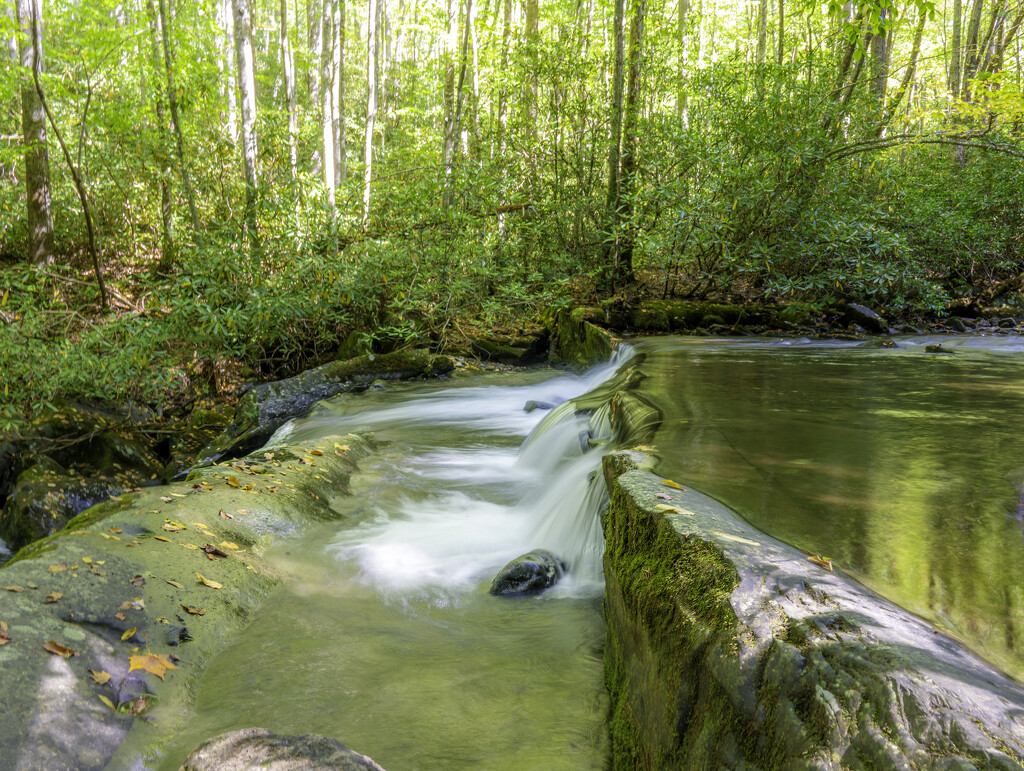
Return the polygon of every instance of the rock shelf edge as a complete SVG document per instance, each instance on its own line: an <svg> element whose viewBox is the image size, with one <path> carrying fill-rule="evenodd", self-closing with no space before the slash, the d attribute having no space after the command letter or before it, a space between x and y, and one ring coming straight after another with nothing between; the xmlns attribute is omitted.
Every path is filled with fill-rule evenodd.
<svg viewBox="0 0 1024 771"><path fill-rule="evenodd" d="M1020 769L1024 763L1024 688L914 616L849 579L811 562L807 555L751 527L723 504L692 489L674 490L650 471L654 459L642 452L623 451L605 456L604 471L611 499L605 519L606 621L605 677L612 703L611 726L614 768L905 769Z"/></svg>

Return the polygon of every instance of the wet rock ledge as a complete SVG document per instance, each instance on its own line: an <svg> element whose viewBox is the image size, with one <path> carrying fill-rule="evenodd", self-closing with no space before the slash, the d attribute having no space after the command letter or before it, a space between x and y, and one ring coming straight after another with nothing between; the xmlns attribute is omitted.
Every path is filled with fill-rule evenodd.
<svg viewBox="0 0 1024 771"><path fill-rule="evenodd" d="M180 728L190 690L204 666L242 627L247 616L283 578L260 557L265 547L315 522L337 517L329 505L333 497L345 494L358 460L373 449L371 440L351 435L298 445L268 448L242 459L193 472L185 482L131 493L83 512L58 533L24 547L0 572L0 767L6 769L93 769L135 766L134 757L152 751Z"/></svg>
<svg viewBox="0 0 1024 771"><path fill-rule="evenodd" d="M1024 760L1024 689L920 620L795 549L750 527L724 505L696 491L675 489L650 472L651 458L628 450L607 456L604 471L612 498L605 521L605 609L608 626L604 671L612 703L613 768L904 769L1020 769Z"/></svg>

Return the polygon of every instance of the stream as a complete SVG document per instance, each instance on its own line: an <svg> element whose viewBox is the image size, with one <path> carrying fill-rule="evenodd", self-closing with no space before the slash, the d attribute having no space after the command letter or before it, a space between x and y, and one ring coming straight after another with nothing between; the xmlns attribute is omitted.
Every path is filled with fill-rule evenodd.
<svg viewBox="0 0 1024 771"><path fill-rule="evenodd" d="M340 520L320 525L272 549L267 556L290 579L250 618L246 631L209 663L184 728L146 767L176 770L188 752L207 737L240 727L261 726L277 732L331 735L389 768L597 769L608 764L607 704L602 675L603 638L600 509L605 498L598 474L601 451L585 452L587 422L568 408L524 412L528 400L557 403L600 387L617 370L615 362L578 377L550 370L463 376L335 399L282 429L274 441L289 442L371 430L381 445L353 478L352 493L333 502ZM619 356L643 355L641 393L663 409L666 418L655 439L660 472L724 501L762 530L814 554L944 629L1017 678L1024 677L1020 645L1024 612L1024 346L1017 338L946 337L898 339L899 349L872 349L841 341L661 338L638 339ZM535 547L549 548L571 564L567 577L543 595L512 600L487 595L490 580L507 561ZM953 355L924 353L924 344L940 341Z"/></svg>

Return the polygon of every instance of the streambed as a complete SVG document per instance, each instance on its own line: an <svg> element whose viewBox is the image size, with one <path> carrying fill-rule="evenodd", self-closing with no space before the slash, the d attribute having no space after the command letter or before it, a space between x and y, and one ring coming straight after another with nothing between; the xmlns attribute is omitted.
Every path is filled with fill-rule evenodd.
<svg viewBox="0 0 1024 771"><path fill-rule="evenodd" d="M285 428L279 438L292 441L371 429L384 444L353 480L353 496L335 502L345 521L318 527L267 556L293 579L251 618L247 632L211 662L200 684L188 728L149 765L174 770L189 750L210 734L257 724L282 733L316 732L335 736L389 768L600 768L609 756L601 658L604 629L594 486L587 481L601 454L579 452L582 422L549 418L543 433L520 445L547 413L522 410L528 400L557 402L597 387L615 368L607 367L581 378L546 372L480 377L450 385L429 383L342 399ZM1024 595L1024 540L1019 511L1024 434L1024 345L1015 340L943 337L955 355L925 354L923 338L899 340L899 349L869 349L838 341L653 338L633 344L644 355L642 393L663 408L666 420L655 439L662 472L722 500L763 530L823 557L894 600L935 622L1019 679L1023 669L1017 648ZM508 559L539 545L566 555L576 568L565 581L544 596L513 602L485 594L494 572Z"/></svg>
<svg viewBox="0 0 1024 771"><path fill-rule="evenodd" d="M175 770L193 747L215 733L256 725L282 733L314 732L334 736L389 768L602 768L608 756L607 705L602 672L602 541L597 516L604 485L592 477L601 453L582 453L586 421L563 409L564 419L548 410L523 411L529 400L553 405L590 390L616 371L612 364L579 377L552 370L479 376L461 384L423 383L335 400L278 432L277 440L295 442L351 431L371 431L382 446L352 479L352 494L334 502L344 521L317 527L265 555L292 579L258 610L237 642L212 660L201 682L188 727L150 766ZM542 597L499 599L486 593L493 576L507 561L535 547L550 548L573 564L570 574ZM522 444L547 415L546 429Z"/></svg>

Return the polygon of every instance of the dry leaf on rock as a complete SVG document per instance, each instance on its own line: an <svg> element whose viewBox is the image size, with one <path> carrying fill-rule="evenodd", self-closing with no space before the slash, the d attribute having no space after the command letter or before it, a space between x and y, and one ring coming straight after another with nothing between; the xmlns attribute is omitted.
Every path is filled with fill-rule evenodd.
<svg viewBox="0 0 1024 771"><path fill-rule="evenodd" d="M661 484L671 488L679 490L686 490L686 488L679 484L671 480L666 479L661 481Z"/></svg>
<svg viewBox="0 0 1024 771"><path fill-rule="evenodd" d="M121 641L127 641L133 637L137 633L137 628L133 628L126 630L121 636Z"/></svg>
<svg viewBox="0 0 1024 771"><path fill-rule="evenodd" d="M55 603L59 601L63 596L63 594L59 592L51 592L46 596L45 601L47 603Z"/></svg>
<svg viewBox="0 0 1024 771"><path fill-rule="evenodd" d="M219 516L226 519L233 519L236 518L232 515L226 512L225 510L221 509L219 512Z"/></svg>
<svg viewBox="0 0 1024 771"><path fill-rule="evenodd" d="M155 654L146 652L146 654L129 656L129 671L140 670L148 671L163 680L165 674L168 669L176 669L178 668L169 655L165 654Z"/></svg>
<svg viewBox="0 0 1024 771"><path fill-rule="evenodd" d="M107 706L113 711L116 711L116 707L112 701L106 696L102 694L97 694L98 698Z"/></svg>
<svg viewBox="0 0 1024 771"><path fill-rule="evenodd" d="M232 487L237 488L242 487L235 475L232 475L226 480L226 484Z"/></svg>
<svg viewBox="0 0 1024 771"><path fill-rule="evenodd" d="M165 582L175 587L181 589L185 587L180 583L172 580L165 579Z"/></svg>
<svg viewBox="0 0 1024 771"><path fill-rule="evenodd" d="M98 684L103 685L109 682L111 678L111 675L105 671L97 671L89 668L89 673L92 679Z"/></svg>
<svg viewBox="0 0 1024 771"><path fill-rule="evenodd" d="M66 659L78 655L77 652L56 642L51 640L44 644L42 648L55 655L61 656Z"/></svg>
<svg viewBox="0 0 1024 771"><path fill-rule="evenodd" d="M0 621L0 647L10 642L12 638L8 635L8 625L4 622Z"/></svg>
<svg viewBox="0 0 1024 771"><path fill-rule="evenodd" d="M171 542L171 539L170 539L166 537L157 535L159 536L154 536L155 540L166 542Z"/></svg>
<svg viewBox="0 0 1024 771"><path fill-rule="evenodd" d="M206 578L201 574L197 572L195 574L199 581L199 582L208 587L215 589L222 589L223 585L218 582Z"/></svg>
<svg viewBox="0 0 1024 771"><path fill-rule="evenodd" d="M20 593L25 591L24 587L16 585L12 585L8 586L4 586L3 589L9 592Z"/></svg>
<svg viewBox="0 0 1024 771"><path fill-rule="evenodd" d="M832 564L830 560L814 555L808 556L808 560L814 564L826 569L830 572L834 572Z"/></svg>
<svg viewBox="0 0 1024 771"><path fill-rule="evenodd" d="M140 588L146 585L145 579L141 575L137 574L132 578L128 581L134 586Z"/></svg>
<svg viewBox="0 0 1024 771"><path fill-rule="evenodd" d="M201 616L205 614L206 611L205 608L201 609L198 609L193 606L186 605L182 604L181 606L188 614Z"/></svg>
<svg viewBox="0 0 1024 771"><path fill-rule="evenodd" d="M49 565L47 568L48 571L54 573L62 572L67 571L68 567L66 563L59 563L57 564Z"/></svg>

